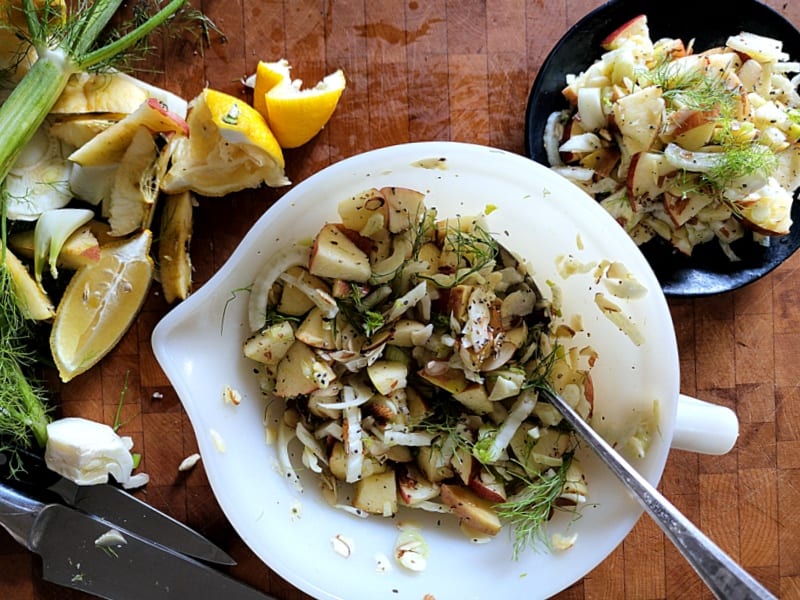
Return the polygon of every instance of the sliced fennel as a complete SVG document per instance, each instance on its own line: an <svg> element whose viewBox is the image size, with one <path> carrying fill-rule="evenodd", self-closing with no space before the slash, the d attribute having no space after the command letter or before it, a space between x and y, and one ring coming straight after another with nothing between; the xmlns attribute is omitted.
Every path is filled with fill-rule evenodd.
<svg viewBox="0 0 800 600"><path fill-rule="evenodd" d="M78 228L92 220L94 216L93 211L86 209L66 208L45 211L37 220L34 232L34 273L37 281L41 281L44 262L47 258L52 278L58 278L56 262L61 249L65 242Z"/></svg>

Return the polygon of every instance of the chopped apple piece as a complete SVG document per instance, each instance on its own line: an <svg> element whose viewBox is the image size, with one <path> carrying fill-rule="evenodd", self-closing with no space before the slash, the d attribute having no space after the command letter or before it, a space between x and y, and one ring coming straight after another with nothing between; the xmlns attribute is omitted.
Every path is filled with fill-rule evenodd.
<svg viewBox="0 0 800 600"><path fill-rule="evenodd" d="M737 35L731 36L727 39L726 45L732 49L747 55L761 63L770 63L789 59L789 55L783 51L783 43L779 40L763 36L748 32L742 32Z"/></svg>
<svg viewBox="0 0 800 600"><path fill-rule="evenodd" d="M474 476L475 469L477 462L473 456L469 447L465 446L458 446L454 452L450 462L453 469L458 476L465 485L469 485Z"/></svg>
<svg viewBox="0 0 800 600"><path fill-rule="evenodd" d="M716 126L716 121L719 115L717 110L706 111L689 108L682 108L671 113L661 138L665 142L673 141L688 150L699 150L709 142Z"/></svg>
<svg viewBox="0 0 800 600"><path fill-rule="evenodd" d="M708 195L697 193L689 195L676 195L668 191L664 193L663 200L665 209L674 223L676 227L680 227L694 217L704 208L712 202L714 198Z"/></svg>
<svg viewBox="0 0 800 600"><path fill-rule="evenodd" d="M607 118L603 110L602 91L600 87L586 87L578 90L577 103L578 111L583 128L587 131L597 131L607 126Z"/></svg>
<svg viewBox="0 0 800 600"><path fill-rule="evenodd" d="M389 220L388 210L389 204L381 191L372 188L339 202L338 211L342 224L347 228L358 232L367 237L371 237L376 231L387 228Z"/></svg>
<svg viewBox="0 0 800 600"><path fill-rule="evenodd" d="M336 349L334 325L331 320L325 318L320 308L315 306L308 314L298 328L295 334L296 338L307 345L316 348L329 349Z"/></svg>
<svg viewBox="0 0 800 600"><path fill-rule="evenodd" d="M326 224L321 229L314 240L309 263L309 272L313 275L335 279L340 279L363 283L369 280L371 272L369 257L334 224Z"/></svg>
<svg viewBox="0 0 800 600"><path fill-rule="evenodd" d="M581 166L593 170L599 175L605 177L610 176L614 168L619 161L620 157L619 151L610 147L602 147L586 155L580 159Z"/></svg>
<svg viewBox="0 0 800 600"><path fill-rule="evenodd" d="M453 393L453 398L475 413L481 415L490 413L493 409L493 403L489 401L487 392L485 386L480 383L470 383L462 391Z"/></svg>
<svg viewBox="0 0 800 600"><path fill-rule="evenodd" d="M416 320L410 319L400 319L393 325L392 332L391 343L393 346L404 347L422 346L429 339L432 332L432 326L430 327L426 324Z"/></svg>
<svg viewBox="0 0 800 600"><path fill-rule="evenodd" d="M478 496L493 503L498 503L505 502L507 498L505 487L502 480L496 478L488 471L483 467L468 483L469 488Z"/></svg>
<svg viewBox="0 0 800 600"><path fill-rule="evenodd" d="M291 324L286 320L269 326L247 339L243 348L245 356L258 362L268 365L275 365L285 356L294 343L295 337Z"/></svg>
<svg viewBox="0 0 800 600"><path fill-rule="evenodd" d="M463 370L455 369L451 368L444 363L437 363L430 365L418 372L421 377L432 384L447 391L452 394L456 394L462 392L468 387L468 383L464 374Z"/></svg>
<svg viewBox="0 0 800 600"><path fill-rule="evenodd" d="M389 360L378 360L367 367L367 373L371 382L380 395L388 395L396 390L405 388L408 371L407 365L402 362Z"/></svg>
<svg viewBox="0 0 800 600"><path fill-rule="evenodd" d="M93 137L90 141L79 148L69 156L70 160L83 166L94 165L108 165L120 162L124 154L140 126L146 127L151 133L179 133L183 135L188 135L189 131L186 121L179 116L167 110L155 99L151 98L147 100L136 110L104 131Z"/></svg>
<svg viewBox="0 0 800 600"><path fill-rule="evenodd" d="M657 198L663 191L665 182L664 176L676 170L662 153L654 152L642 152L632 156L630 169L628 174L627 183L628 191L632 199L636 200L646 198Z"/></svg>
<svg viewBox="0 0 800 600"><path fill-rule="evenodd" d="M489 501L480 497L467 487L459 485L442 484L441 489L441 498L443 503L450 507L453 511L467 526L476 531L494 536L500 531L502 526L500 520Z"/></svg>
<svg viewBox="0 0 800 600"><path fill-rule="evenodd" d="M664 102L661 88L656 86L650 86L634 92L621 98L615 102L613 110L615 124L623 135L623 143L630 155L650 149L658 134L661 125L664 108Z"/></svg>
<svg viewBox="0 0 800 600"><path fill-rule="evenodd" d="M371 475L363 478L355 483L355 491L353 501L353 506L372 514L378 514L384 516L390 516L395 514L398 508L396 479L394 471L390 469L384 472Z"/></svg>
<svg viewBox="0 0 800 600"><path fill-rule="evenodd" d="M412 506L420 502L432 499L439 495L441 486L428 480L415 466L409 465L405 469L398 472L397 483L399 496L403 503L407 505Z"/></svg>
<svg viewBox="0 0 800 600"><path fill-rule="evenodd" d="M424 194L412 189L397 187L387 187L381 189L380 192L386 199L388 203L389 230L393 233L398 233L409 229L415 226L422 219L424 207L423 208Z"/></svg>
<svg viewBox="0 0 800 600"><path fill-rule="evenodd" d="M346 481L347 465L347 456L343 442L336 440L332 446L328 460L330 470L333 475L341 481ZM388 471L388 467L369 455L363 458L361 469L361 476L365 478Z"/></svg>
<svg viewBox="0 0 800 600"><path fill-rule="evenodd" d="M315 306L314 301L305 293L290 283L285 283L282 289L280 299L277 308L278 312L292 316L301 316L305 314ZM300 266L293 266L287 270L287 273L299 281L314 289L322 290L328 294L329 290L327 284L317 277L310 274L307 269Z"/></svg>
<svg viewBox="0 0 800 600"><path fill-rule="evenodd" d="M295 341L286 354L280 361L277 366L275 394L280 397L289 398L308 394L318 389L327 387L336 376L328 364L318 357L310 347L299 341Z"/></svg>
<svg viewBox="0 0 800 600"><path fill-rule="evenodd" d="M417 456L417 465L428 480L434 483L439 483L453 476L454 472L449 462L442 452L441 448L432 446L423 446L419 448Z"/></svg>
<svg viewBox="0 0 800 600"><path fill-rule="evenodd" d="M767 184L744 198L735 202L740 217L745 225L757 232L769 235L784 235L788 234L792 223L791 210L793 199L792 195L778 184L774 178L770 177Z"/></svg>
<svg viewBox="0 0 800 600"><path fill-rule="evenodd" d="M627 40L635 36L648 39L650 35L646 15L642 14L631 19L616 29L601 41L601 46L607 50L612 50L618 48Z"/></svg>

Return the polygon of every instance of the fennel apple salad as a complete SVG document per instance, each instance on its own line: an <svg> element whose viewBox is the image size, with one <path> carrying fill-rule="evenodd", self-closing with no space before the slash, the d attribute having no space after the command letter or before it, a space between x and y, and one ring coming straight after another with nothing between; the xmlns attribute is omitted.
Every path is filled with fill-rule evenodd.
<svg viewBox="0 0 800 600"><path fill-rule="evenodd" d="M425 195L412 189L388 187L368 190L339 202L340 223L325 223L312 241L298 243L267 260L252 285L249 306L250 336L243 344L244 354L255 362L261 388L278 416L275 436L279 468L300 490L299 469L315 472L324 496L332 506L362 516L392 517L403 507L453 515L468 538L476 542L488 541L508 524L514 540L514 555L539 542L565 549L575 541L561 535L546 538L542 527L558 509L577 511L588 498L587 481L574 453L578 441L551 405L537 400L539 389L555 389L587 420L594 404L590 371L598 356L590 346L569 345L575 331L559 321L556 300L547 301L521 263L491 236L484 215L440 219L435 208L426 208ZM292 465L289 446L296 438L302 449L302 465ZM635 446L643 453L647 440L638 439Z"/></svg>
<svg viewBox="0 0 800 600"><path fill-rule="evenodd" d="M640 246L654 238L664 240L684 255L691 255L695 246L716 240L730 261L740 260L731 244L751 234L753 241L768 246L772 237L789 234L794 191L800 186L800 74L800 64L783 51L781 41L746 32L728 36L725 45L696 52L691 41L667 38L651 41L646 15L640 15L621 26L602 41L603 55L582 73L568 75L562 93L571 107L551 114L545 127L544 145L550 166L599 200Z"/></svg>

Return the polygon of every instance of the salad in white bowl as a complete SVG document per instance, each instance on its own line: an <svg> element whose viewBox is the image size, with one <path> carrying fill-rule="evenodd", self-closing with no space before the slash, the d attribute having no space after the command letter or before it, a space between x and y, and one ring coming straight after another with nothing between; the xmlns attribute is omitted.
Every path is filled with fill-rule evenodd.
<svg viewBox="0 0 800 600"><path fill-rule="evenodd" d="M524 266L495 240L484 214L441 218L417 189L390 187L372 188L343 200L337 208L342 221L325 223L310 245L304 240L267 261L252 286L249 307L251 335L244 344L244 354L258 365L260 385L276 414L270 425L279 444L280 465L285 475L299 486L298 467L319 474L319 484L332 506L360 515L396 516L400 506L453 515L469 539L485 541L498 534L505 521L514 529L515 555L543 538L542 526L558 509L581 507L589 496L586 478L574 453L578 443L554 408L537 397L542 388L552 389L568 399L583 418L591 417L593 395L590 368L598 358L591 345L572 343L582 326L579 318L566 323L558 307L546 300ZM656 414L645 415L624 444L643 456L655 430ZM610 268L626 281L615 290L627 299L645 290L618 265L602 264L595 271L601 279ZM295 438L302 444L302 460L296 465L289 460L289 446ZM421 570L425 559L415 555L413 567Z"/></svg>
<svg viewBox="0 0 800 600"><path fill-rule="evenodd" d="M283 290L267 305L264 293L286 271L297 289L292 265L273 262L300 249L310 256L315 238L329 224L342 223L339 203L371 189L402 188L423 193L425 210L436 210L437 219L471 224L481 214L481 228L514 256L539 287L556 333L560 323L573 329L558 332L563 350L576 349L578 369L564 370L583 384L577 404L590 400L585 388L590 355L580 356L580 348L591 347L596 358L591 366L591 425L614 444L624 444L655 414L655 431L644 457L628 452L634 466L652 482L658 482L673 438L688 450L711 438L720 420L716 411L687 428L681 419L677 349L667 303L645 258L604 209L561 177L523 157L492 148L454 143L419 143L379 149L336 163L297 185L261 217L220 271L158 324L153 335L153 349L189 415L209 481L223 511L245 543L274 571L315 598L484 598L529 596L533 580L539 597L549 597L589 572L619 544L640 516L641 509L589 450L578 446L572 456L586 478L579 519L573 511L557 511L541 532L554 551L516 551L512 526L492 536L464 536L458 523L465 521L440 494L418 502L442 506L445 512L411 509L401 496L362 495L355 508L356 471L360 459L333 454L334 447L376 445L380 439L416 440L417 428L388 427L394 415L392 403L376 397L374 414L362 411L360 439L346 433L343 413L359 402L344 391L344 381L354 390L381 387L389 399L406 372L406 407L410 381L421 387L418 367L432 361L413 359L414 347L401 345L374 360L399 363L380 367L373 382L360 357L351 356L355 371L333 369L338 378L328 381L329 398L316 394L332 413L327 422L313 420L305 400L271 396L265 368L243 354L243 343L267 325L270 306L279 306ZM499 433L503 423L448 398L467 423L480 420ZM424 322L405 331L420 344L429 321L420 317L422 298L413 310L398 317ZM338 473L336 509L321 474L327 468ZM616 264L621 264L643 293L622 293L628 279ZM313 333L312 322L299 334L304 319L289 323L295 336ZM511 414L518 397L492 401ZM320 359L338 350L305 346ZM499 254L495 272L516 267ZM467 322L449 325L454 344ZM421 447L402 443L391 452L418 452ZM299 423L314 437L288 442L279 436L305 436ZM455 472L449 483L474 492ZM386 322L393 318L388 303L377 311ZM484 389L489 396L495 389L484 372ZM331 248L318 250L316 256L332 258ZM393 461L423 471L416 459L412 464ZM510 459L515 450L499 443ZM340 270L330 281L346 280ZM379 324L375 314L362 323ZM435 336L445 338L444 322ZM360 472L371 458L363 454ZM518 491L506 484L507 497ZM399 288L393 300L407 295ZM449 363L455 351L441 357ZM376 414L387 420L380 428ZM527 325L541 320L538 312ZM393 471L396 487L402 479Z"/></svg>

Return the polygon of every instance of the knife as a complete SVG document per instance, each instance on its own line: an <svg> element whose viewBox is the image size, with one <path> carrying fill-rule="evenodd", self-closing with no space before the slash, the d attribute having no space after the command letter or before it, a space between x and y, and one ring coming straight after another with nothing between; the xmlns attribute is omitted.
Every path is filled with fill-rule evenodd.
<svg viewBox="0 0 800 600"><path fill-rule="evenodd" d="M161 512L121 489L111 484L80 486L50 470L41 457L25 450L18 450L24 472L17 476L26 487L43 489L53 493L70 506L114 524L117 528L126 530L147 539L151 539L178 552L206 561L227 565L235 565L236 561L213 543L181 522ZM10 485L17 487L18 482L8 480L9 470L8 457L0 451L0 470Z"/></svg>
<svg viewBox="0 0 800 600"><path fill-rule="evenodd" d="M277 600L273 597L247 586L201 562L129 532L119 535L108 535L115 529L114 524L59 503L45 504L0 482L0 524L22 545L42 557L44 580L111 600L163 600L177 598L243 600Z"/></svg>

